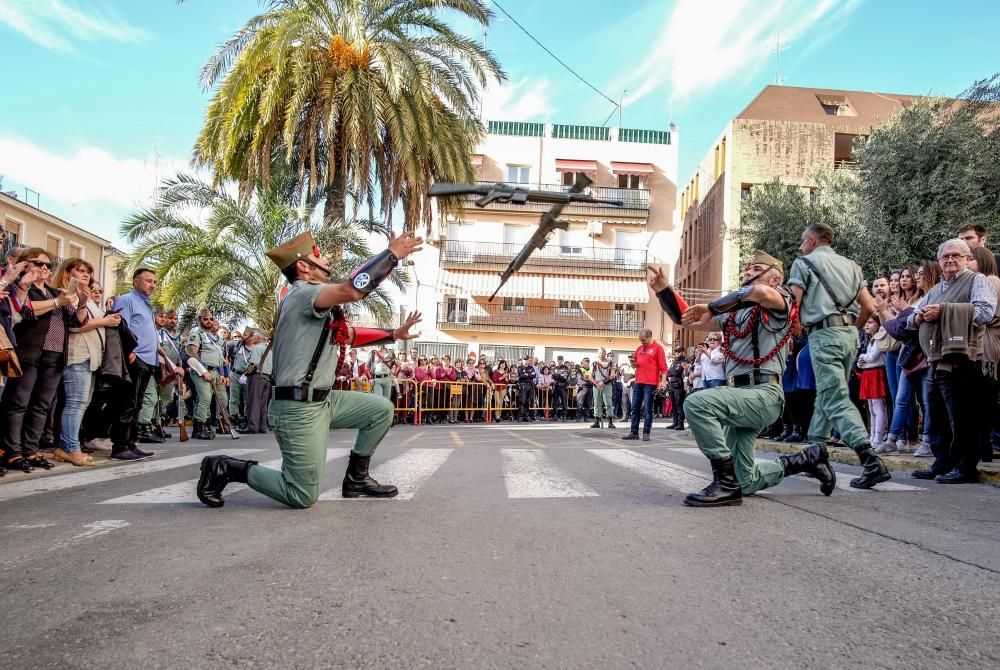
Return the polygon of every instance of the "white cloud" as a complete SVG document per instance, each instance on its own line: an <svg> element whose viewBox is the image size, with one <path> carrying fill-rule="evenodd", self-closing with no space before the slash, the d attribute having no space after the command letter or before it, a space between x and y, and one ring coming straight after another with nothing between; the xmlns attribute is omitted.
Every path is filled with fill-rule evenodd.
<svg viewBox="0 0 1000 670"><path fill-rule="evenodd" d="M4 189L14 188L18 183L39 193L41 208L108 239L116 240L122 219L131 209L151 201L159 180L183 171L192 172L186 160L174 157L151 154L144 158L127 158L117 156L98 146L81 146L65 153L58 153L36 145L25 139L10 135L0 135L0 174L5 176Z"/></svg>
<svg viewBox="0 0 1000 670"><path fill-rule="evenodd" d="M550 83L547 79L535 80L522 79L516 82L490 86L483 93L483 120L510 120L514 121L535 120L544 120L551 116L553 109L549 96Z"/></svg>
<svg viewBox="0 0 1000 670"><path fill-rule="evenodd" d="M634 69L620 77L614 89L629 88L625 104L632 103L664 87L671 100L683 100L699 90L709 90L740 73L754 72L773 62L771 49L778 33L783 50L806 37L822 39L825 30L833 31L863 0L721 0L714 2L699 0L678 0L654 39L654 46Z"/></svg>
<svg viewBox="0 0 1000 670"><path fill-rule="evenodd" d="M105 40L123 42L139 42L149 38L146 32L125 22L115 11L104 2L88 2L85 9L75 0L0 0L0 24L4 24L39 45L52 50L67 52L74 51L74 40L90 41Z"/></svg>

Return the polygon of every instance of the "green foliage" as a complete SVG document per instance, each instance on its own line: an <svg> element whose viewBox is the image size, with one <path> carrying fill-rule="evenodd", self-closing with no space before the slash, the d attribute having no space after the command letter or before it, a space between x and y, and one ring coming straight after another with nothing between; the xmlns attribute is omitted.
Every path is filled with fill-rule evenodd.
<svg viewBox="0 0 1000 670"><path fill-rule="evenodd" d="M251 320L264 329L274 328L277 291L284 281L277 267L265 256L266 251L311 228L312 206L297 208L290 202L295 186L295 178L286 171L277 173L266 188L261 183L247 202L187 174L163 181L153 206L132 213L125 221L120 232L134 247L122 264L127 277L139 266L154 268L160 281L154 303L177 308L188 321L200 308L209 308L221 319L243 322ZM338 251L329 258L334 278L343 278L372 254L366 241L367 233L387 235L387 226L381 222L362 220L347 224L342 222L315 232L320 249ZM378 288L360 304L377 322L388 323L393 317L393 306L387 294ZM401 289L409 283L405 276L397 270L390 279Z"/></svg>
<svg viewBox="0 0 1000 670"><path fill-rule="evenodd" d="M754 248L765 249L788 264L795 256L802 230L817 220L831 225L837 234L835 249L860 263L868 278L921 259L935 257L938 244L954 236L960 224L982 224L991 234L992 242L1000 241L1000 111L1000 74L976 83L957 99L920 99L897 113L885 125L875 128L866 140L857 140L852 154L858 169L823 170L814 176L817 198L810 206L807 190L777 180L755 187L750 197L742 202L739 230L730 231L744 260Z"/></svg>
<svg viewBox="0 0 1000 670"><path fill-rule="evenodd" d="M490 80L502 81L504 74L492 55L471 39L454 31L439 15L446 10L485 26L492 15L484 0L273 0L263 13L251 19L206 62L201 75L205 89L215 89L194 152L196 164L211 166L217 183L234 179L246 197L261 178L267 185L274 156L278 156L298 174L297 192L305 200L325 199L324 226L347 219L347 196L352 198L354 215L364 203L372 218L376 209L389 221L396 202L402 203L406 226L432 222L427 190L432 181L469 181L475 178L469 157L484 132L477 118L479 90Z"/></svg>

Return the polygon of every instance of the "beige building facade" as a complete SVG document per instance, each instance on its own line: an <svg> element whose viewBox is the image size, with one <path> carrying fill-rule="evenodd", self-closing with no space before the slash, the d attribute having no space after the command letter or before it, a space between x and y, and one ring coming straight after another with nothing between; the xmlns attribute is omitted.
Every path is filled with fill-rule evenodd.
<svg viewBox="0 0 1000 670"><path fill-rule="evenodd" d="M26 203L7 193L0 193L0 246L5 254L9 249L39 247L46 249L55 266L64 259L78 257L83 258L94 266L97 279L110 291L116 283L115 274L122 254L109 241L86 231L60 218Z"/></svg>
<svg viewBox="0 0 1000 670"><path fill-rule="evenodd" d="M867 137L874 127L886 122L894 113L915 100L914 96L866 92L769 85L765 87L743 111L728 123L682 188L678 201L677 217L683 229L674 275L675 285L689 302L704 302L738 286L741 280L739 251L731 232L740 228L740 203L751 194L755 186L780 178L785 183L800 187L810 200L816 196L816 175L822 168L853 169L852 149L855 139ZM690 346L699 335L681 332L681 341Z"/></svg>
<svg viewBox="0 0 1000 670"><path fill-rule="evenodd" d="M536 250L524 267L508 281L491 303L488 296L499 286L499 276L528 240L550 205L494 203L480 209L470 197L460 215L438 216L428 249L414 256L413 274L417 285L405 297L425 314L422 341L431 350L477 353L491 360L516 358L527 354L550 360L561 354L575 361L604 347L621 357L636 348L639 329L649 326L658 339L670 338L669 324L644 280L647 265L662 265L670 273L681 235L676 225L677 131L629 129L537 123L489 121L488 135L472 159L481 183L503 182L535 190L566 191L582 171L594 182L588 192L598 198L624 201L624 207L583 204L566 205L560 218L568 223L568 230L556 232L543 250Z"/></svg>

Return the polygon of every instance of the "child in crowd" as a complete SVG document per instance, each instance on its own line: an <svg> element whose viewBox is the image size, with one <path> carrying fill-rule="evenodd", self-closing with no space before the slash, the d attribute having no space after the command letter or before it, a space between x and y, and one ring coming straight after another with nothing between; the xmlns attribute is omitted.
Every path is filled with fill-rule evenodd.
<svg viewBox="0 0 1000 670"><path fill-rule="evenodd" d="M885 368L885 353L879 349L879 340L887 336L878 316L873 315L866 323L864 329L868 339L867 348L859 356L858 365L861 370L860 379L860 399L867 401L870 418L870 438L872 446L879 448L883 446L887 428Z"/></svg>

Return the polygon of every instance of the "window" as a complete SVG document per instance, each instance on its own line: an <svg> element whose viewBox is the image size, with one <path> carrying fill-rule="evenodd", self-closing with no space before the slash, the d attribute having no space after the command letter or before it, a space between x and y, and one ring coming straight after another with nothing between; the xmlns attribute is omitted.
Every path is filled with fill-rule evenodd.
<svg viewBox="0 0 1000 670"><path fill-rule="evenodd" d="M752 185L743 183L741 187L741 199L748 199L751 195L752 189Z"/></svg>
<svg viewBox="0 0 1000 670"><path fill-rule="evenodd" d="M83 258L83 248L79 245L73 243L69 243L69 256L73 258Z"/></svg>
<svg viewBox="0 0 1000 670"><path fill-rule="evenodd" d="M569 188L575 184L577 179L579 175L587 176L587 173L577 172L562 172L562 186ZM589 186L584 192L590 192Z"/></svg>
<svg viewBox="0 0 1000 670"><path fill-rule="evenodd" d="M504 224L504 242L508 244L515 244L521 246L528 242L534 230L534 226Z"/></svg>
<svg viewBox="0 0 1000 670"><path fill-rule="evenodd" d="M513 183L526 185L530 184L530 166L516 165L507 164L507 181Z"/></svg>
<svg viewBox="0 0 1000 670"><path fill-rule="evenodd" d="M525 310L524 297L507 297L503 299L502 307L502 311L507 312L524 312Z"/></svg>
<svg viewBox="0 0 1000 670"><path fill-rule="evenodd" d="M48 234L46 238L46 244L45 248L50 258L50 260L54 262L56 258L60 256L61 238Z"/></svg>
<svg viewBox="0 0 1000 670"><path fill-rule="evenodd" d="M818 200L818 194L816 188L809 188L809 202L810 206L815 205Z"/></svg>
<svg viewBox="0 0 1000 670"><path fill-rule="evenodd" d="M468 298L461 298L449 297L446 303L446 321L450 323L468 323Z"/></svg>
<svg viewBox="0 0 1000 670"><path fill-rule="evenodd" d="M614 307L613 320L613 327L618 330L636 330L641 326L635 308L634 304L615 303Z"/></svg>
<svg viewBox="0 0 1000 670"><path fill-rule="evenodd" d="M574 228L576 227L565 230L559 230L560 254L582 254L587 234L585 228Z"/></svg>
<svg viewBox="0 0 1000 670"><path fill-rule="evenodd" d="M638 189L643 188L642 181L642 177L638 175L618 174L618 187L626 189Z"/></svg>
<svg viewBox="0 0 1000 670"><path fill-rule="evenodd" d="M570 300L559 300L558 314L563 315L579 315L582 310L582 305L580 301Z"/></svg>
<svg viewBox="0 0 1000 670"><path fill-rule="evenodd" d="M817 98L825 114L832 116L857 116L857 114L853 109L849 100L844 95L834 94L818 94Z"/></svg>

